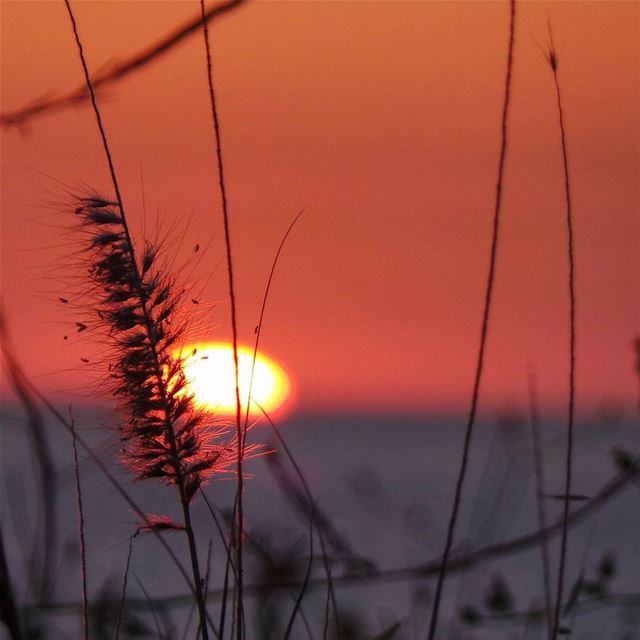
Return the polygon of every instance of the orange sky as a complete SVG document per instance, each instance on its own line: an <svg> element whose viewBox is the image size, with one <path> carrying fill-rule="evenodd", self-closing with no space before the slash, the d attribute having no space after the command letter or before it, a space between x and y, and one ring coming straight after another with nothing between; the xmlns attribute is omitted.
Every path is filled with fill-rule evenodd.
<svg viewBox="0 0 640 640"><path fill-rule="evenodd" d="M264 325L263 346L294 378L299 408L383 411L468 407L488 261L509 8L507 2L251 2L213 25L215 78L221 116L237 276L241 338L251 342L270 263L288 223L302 207L307 207L283 254ZM633 2L524 2L518 5L514 78L502 232L481 406L526 406L528 365L536 367L542 400L549 405L563 404L567 387L566 237L561 162L552 78L540 48L546 41L547 14L553 19L566 112L575 209L578 334L578 408L590 411L604 402L635 406L639 395L631 341L640 331L639 221L640 143L639 3ZM207 247L190 277L203 285L202 301L216 303L203 317L213 341L230 337L220 202L217 189L202 37L198 33L160 60L109 89L100 102L135 232L142 228L141 171L144 177L147 229L159 217L164 228L176 227L177 264L192 258L195 242ZM108 175L91 110L81 106L33 120L27 132L2 131L2 294L11 332L26 370L44 390L72 390L84 382L80 359L101 348L75 336L57 296L66 284L49 277L52 262L60 267L71 249L64 219L47 205L65 196L59 182L109 191ZM82 83L81 71L63 2L2 1L2 111L11 111L49 92L62 93ZM74 3L90 66L96 70L145 46L198 12L198 2L82 2Z"/></svg>

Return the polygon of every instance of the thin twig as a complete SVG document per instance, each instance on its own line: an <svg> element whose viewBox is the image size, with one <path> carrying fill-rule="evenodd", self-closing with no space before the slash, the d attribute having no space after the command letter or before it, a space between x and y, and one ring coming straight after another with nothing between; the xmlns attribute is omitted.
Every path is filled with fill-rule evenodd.
<svg viewBox="0 0 640 640"><path fill-rule="evenodd" d="M79 523L80 567L82 591L82 612L83 634L83 640L88 640L88 611L87 578L86 551L85 536L84 515L81 486L74 419L71 406L69 406L69 421L71 429L72 448L74 468L76 494Z"/></svg>
<svg viewBox="0 0 640 640"><path fill-rule="evenodd" d="M484 360L484 355L488 332L498 245L500 216L502 200L503 180L507 146L507 126L513 63L516 5L515 0L510 0L510 18L508 52L501 126L501 142L496 189L489 271L487 281L480 341L470 410L467 423L463 447L462 456L448 528L445 546L435 594L428 635L428 640L434 640L436 632L440 605L446 573L461 501L478 401Z"/></svg>
<svg viewBox="0 0 640 640"><path fill-rule="evenodd" d="M560 86L557 72L558 66L557 52L554 45L550 19L548 23L550 43L549 41L548 61L553 74L556 96L561 142L564 177L564 189L566 206L567 246L569 272L568 283L570 340L569 341L569 387L568 410L567 445L566 453L563 522L554 619L552 639L556 640L560 624L567 552L568 524L572 483L573 449L574 416L575 412L575 377L576 355L576 310L574 244L572 201L570 183L569 167L565 128Z"/></svg>

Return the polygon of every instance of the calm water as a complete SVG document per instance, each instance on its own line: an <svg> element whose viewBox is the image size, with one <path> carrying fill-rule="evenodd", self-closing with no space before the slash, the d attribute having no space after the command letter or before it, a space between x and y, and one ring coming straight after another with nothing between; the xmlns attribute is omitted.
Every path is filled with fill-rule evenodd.
<svg viewBox="0 0 640 640"><path fill-rule="evenodd" d="M363 574L418 566L441 553L459 457L463 419L440 416L383 417L327 415L292 418L279 426L333 530L336 543L333 573L336 577L348 571ZM456 542L457 553L465 553L536 530L537 526L531 434L528 421L486 415L478 424ZM485 602L497 577L505 581L514 612L544 604L539 545L487 560L461 572L452 573L446 584L442 638L542 638L542 626L517 620L507 624L491 616ZM274 572L257 559L262 552L281 565L279 576L304 574L309 541L307 521L282 490L274 461L297 483L296 476L278 444L278 454L251 461L247 466L252 478L246 482L247 584L273 579ZM595 582L599 560L606 554L614 556L616 572L605 588L614 593L640 592L640 492L633 483L570 532L567 594L582 571L585 581ZM23 602L38 510L37 471L21 410L5 407L2 428L2 524L12 575ZM342 623L359 630L357 638L372 638L398 620L402 625L398 638L424 637L434 579L413 574L340 583L336 592ZM89 585L93 600L102 593L117 597L121 587L130 535L138 519L84 453L81 464L85 508ZM577 428L574 491L591 497L617 473L610 452L613 447L640 452L640 430L636 416L600 415L581 421ZM69 437L55 424L47 424L58 492L55 602L76 603L79 596L77 520ZM186 593L185 583L153 537L138 537L134 545L128 594L139 601L127 610L153 628L142 586L152 599ZM579 606L565 620L575 638L639 638L640 604L634 606ZM546 492L554 495L562 492L564 452L563 424L548 419L542 429ZM150 482L136 483L114 463L112 467L138 503L150 513L179 517L173 489ZM286 619L294 601L290 592L269 590L251 596L246 615L254 623L260 610L264 627L273 630L273 636L249 636L282 638L277 616ZM113 459L117 446L107 430L109 414L77 409L77 427L106 462ZM193 509L204 565L208 540L212 540L211 589L218 589L222 581L222 547L208 511L200 498ZM80 637L74 608L47 614L47 638ZM316 584L305 600L305 612L316 638L320 638L326 587ZM180 603L168 610L157 609L160 624L176 630L175 638L181 638L191 606ZM211 502L224 509L232 503L235 484L218 480L207 487ZM484 620L474 628L460 624L458 611L472 605ZM273 432L267 424L255 427L253 440L273 443ZM560 516L561 501L544 499L549 522ZM174 548L186 560L180 535L168 534ZM558 537L550 542L552 567L556 568ZM295 627L294 638L309 637L301 623ZM320 581L324 573L319 561L312 575ZM217 601L212 600L211 611L217 616ZM320 555L317 537L313 554Z"/></svg>

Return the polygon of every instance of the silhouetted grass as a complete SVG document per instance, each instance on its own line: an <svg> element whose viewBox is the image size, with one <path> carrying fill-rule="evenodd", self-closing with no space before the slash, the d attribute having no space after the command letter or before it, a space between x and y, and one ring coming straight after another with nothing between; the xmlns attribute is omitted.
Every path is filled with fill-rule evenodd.
<svg viewBox="0 0 640 640"><path fill-rule="evenodd" d="M544 503L545 484L544 477L544 470L542 458L542 446L540 434L540 425L536 379L532 370L529 377L530 418L532 435L532 444L534 460L537 515L541 532L545 532L547 525L546 511ZM550 566L547 537L543 535L540 542L541 555L543 574L543 586L545 601L545 609L547 628L547 635L550 640L553 632L553 625L551 613L552 609Z"/></svg>
<svg viewBox="0 0 640 640"><path fill-rule="evenodd" d="M85 534L85 521L82 494L76 439L75 425L72 412L70 407L69 412L69 422L71 429L72 448L75 484L77 504L80 558L81 585L82 591L82 608L83 640L88 640L89 636L89 622L88 605L87 582L87 568Z"/></svg>
<svg viewBox="0 0 640 640"><path fill-rule="evenodd" d="M0 620L11 635L12 640L22 640L23 636L20 627L18 610L5 552L2 528L0 523Z"/></svg>
<svg viewBox="0 0 640 640"><path fill-rule="evenodd" d="M574 432L576 345L576 313L573 211L565 126L560 86L558 76L558 59L553 40L551 24L549 20L549 40L548 60L552 73L555 86L563 165L567 232L567 252L569 272L568 281L569 316L569 385L568 408L567 445L566 453L563 521L555 609L552 638L556 640L559 632L567 551L568 529L568 522L572 489L573 448Z"/></svg>
<svg viewBox="0 0 640 640"><path fill-rule="evenodd" d="M137 531L129 537L127 554L124 573L123 577L120 603L117 614L115 636L115 640L119 640L119 636L123 618L126 601L126 595L133 548L133 543L139 532Z"/></svg>
<svg viewBox="0 0 640 640"><path fill-rule="evenodd" d="M222 201L222 205L229 291L233 355L235 376L236 418L237 437L239 445L237 455L237 506L233 540L236 553L235 627L237 640L243 640L243 540L244 520L243 497L243 463L246 432L243 432L241 416L242 408L240 397L238 373L238 343L237 312L231 242L230 225L226 187L225 183L220 126L213 81L212 58L204 0L200 0L201 13L206 55L207 78L215 140L219 187ZM224 618L221 625L221 635L224 629Z"/></svg>
<svg viewBox="0 0 640 640"><path fill-rule="evenodd" d="M510 13L507 63L501 125L501 143L499 157L493 220L493 229L490 253L489 269L487 278L479 347L470 408L465 433L460 466L447 532L445 545L435 593L428 635L429 640L435 640L440 606L449 559L454 537L468 462L480 391L485 351L488 333L497 258L505 163L507 147L508 117L511 89L515 32L516 5L515 0L510 0Z"/></svg>
<svg viewBox="0 0 640 640"><path fill-rule="evenodd" d="M537 397L531 380L531 415L538 527L523 535L452 554L479 402L486 348L488 342L499 241L515 38L516 4L511 0L507 62L491 246L474 383L443 555L430 562L393 569L380 569L353 550L311 493L302 469L269 415L263 411L298 478L289 473L274 454L270 468L293 510L308 524L308 557L297 558L289 549L282 557L244 526L243 490L246 434L249 427L250 392L243 422L238 383L237 314L230 228L219 121L214 88L211 51L207 21L214 13L200 0L201 16L179 38L202 26L205 44L208 80L224 226L235 367L236 435L231 444L238 482L232 515L225 525L201 486L217 465L230 466L229 457L203 458L200 434L201 419L191 412L179 361L174 361L168 349L184 335L178 322L164 322L181 304L173 275L159 268L157 247L149 242L139 254L133 247L105 130L70 3L66 2L87 83L81 94L90 96L116 195L114 200L93 194L78 198L75 212L88 242L87 252L99 316L117 342L110 361L114 390L130 416L123 437L128 446L124 456L140 478L157 477L178 487L185 523L145 513L76 432L73 419L65 420L25 377L3 340L12 382L19 395L36 397L72 436L81 536L80 550L83 591L81 603L54 603L53 607L82 609L83 635L87 638L91 602L87 594L83 512L76 443L83 448L140 518L140 528L130 537L121 591L114 603L116 640L123 631L125 607L151 612L159 638L171 627L158 614L182 602L192 606L183 634L188 638L193 612L200 613L196 635L225 637L228 591L234 589L231 636L238 640L252 637L245 618L245 600L257 594L272 610L257 618L268 625L271 613L285 640L296 638L298 616L302 617L308 637L312 637L311 625L303 610L304 598L314 589L326 589L321 637L360 637L347 609L341 622L335 593L338 586L438 578L428 632L430 640L436 637L446 577L451 573L541 546L545 607L536 604L526 611L511 606L512 595L502 577L492 577L488 598L496 610L470 622L485 625L546 619L549 639L559 636L569 530L600 509L632 482L638 482L638 458L618 451L619 474L591 499L571 494L575 392L575 289L572 209L566 139L555 50L552 39L548 56L555 84L561 136L567 210L570 317L569 423L564 493L550 496L563 502L562 518L548 524L543 502L544 484ZM139 581L144 598L127 598L134 539L142 531L154 533L176 564L192 593L153 598ZM198 492L204 499L226 554L226 567L221 588L210 587L212 546L209 540L205 574L201 577L195 536L189 514L189 503ZM15 638L21 639L17 609L4 556L0 531L0 617ZM597 600L580 600L584 585L581 573L564 608L565 612L637 601L637 594L605 594ZM162 534L173 529L187 534L193 579L189 577ZM270 288L280 253L302 210L287 229L271 267L255 334L254 363L257 356ZM555 609L551 594L548 543L557 534L562 540ZM382 632L365 636L377 640L392 640L404 631L404 619L381 624ZM242 573L252 554L261 561L260 579L249 582ZM207 599L221 602L218 628L212 623L206 608ZM314 535L317 531L325 576L315 574ZM293 599L293 608L286 602L286 619L277 595L282 589ZM159 438L171 446L159 448L151 443ZM570 503L580 498L579 506L571 513ZM47 603L35 602L31 610L36 611ZM230 7L240 3L236 0L221 6Z"/></svg>

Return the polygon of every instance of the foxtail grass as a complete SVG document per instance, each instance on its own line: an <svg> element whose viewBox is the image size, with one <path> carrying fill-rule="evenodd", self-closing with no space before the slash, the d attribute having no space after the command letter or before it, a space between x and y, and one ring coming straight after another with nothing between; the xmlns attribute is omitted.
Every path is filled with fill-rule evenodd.
<svg viewBox="0 0 640 640"><path fill-rule="evenodd" d="M119 399L127 418L119 432L124 446L123 457L140 479L157 478L177 488L182 509L183 525L187 538L202 639L209 640L207 618L195 536L191 518L190 505L198 489L208 477L218 470L227 469L235 456L241 462L241 438L237 436L235 444L213 445L204 438L223 435L205 424L203 415L194 410L191 396L187 391L182 359L173 357L172 352L183 336L186 324L176 321L182 293L174 276L166 273L158 263L158 248L148 241L138 256L129 228L112 156L70 0L65 1L108 166L115 195L113 200L94 194L76 199L75 213L85 234L90 277L98 317L108 330L115 354L110 373L113 392ZM241 480L241 464L238 470Z"/></svg>
<svg viewBox="0 0 640 640"><path fill-rule="evenodd" d="M552 639L556 640L559 632L565 574L568 540L568 526L572 485L573 452L575 401L576 337L576 308L573 207L570 180L568 152L561 91L558 75L558 58L553 39L550 20L549 24L549 46L547 57L554 81L564 176L564 190L566 214L568 272L569 326L569 381L567 439L563 512L563 522L553 626Z"/></svg>
<svg viewBox="0 0 640 640"><path fill-rule="evenodd" d="M487 278L479 347L471 402L464 439L462 454L453 503L448 526L446 540L436 587L428 634L428 640L434 640L436 633L443 589L461 501L479 398L485 351L488 333L498 248L505 162L507 149L508 117L510 101L515 34L516 0L510 0L510 16L506 74L501 124L501 144L500 148L493 220L493 229L490 256L489 270Z"/></svg>

